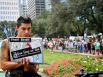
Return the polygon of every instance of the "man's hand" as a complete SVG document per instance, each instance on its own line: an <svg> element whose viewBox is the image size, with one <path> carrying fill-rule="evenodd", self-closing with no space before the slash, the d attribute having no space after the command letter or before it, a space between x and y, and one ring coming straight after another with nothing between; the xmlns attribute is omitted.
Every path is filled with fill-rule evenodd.
<svg viewBox="0 0 103 77"><path fill-rule="evenodd" d="M28 58L23 58L22 61L22 63L24 67L24 71L28 71L37 72L39 69L39 64L30 64L30 62Z"/></svg>
<svg viewBox="0 0 103 77"><path fill-rule="evenodd" d="M29 71L30 67L29 61L30 63L29 59L25 58L22 59L22 63L24 66L24 71Z"/></svg>

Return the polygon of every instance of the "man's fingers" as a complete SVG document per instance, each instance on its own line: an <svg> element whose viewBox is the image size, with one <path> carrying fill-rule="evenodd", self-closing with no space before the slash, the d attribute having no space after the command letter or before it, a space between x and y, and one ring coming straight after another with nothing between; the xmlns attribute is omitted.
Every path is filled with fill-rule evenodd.
<svg viewBox="0 0 103 77"><path fill-rule="evenodd" d="M23 63L25 66L26 62L26 59L24 57L23 59Z"/></svg>
<svg viewBox="0 0 103 77"><path fill-rule="evenodd" d="M27 60L27 64L29 64L30 60L28 58Z"/></svg>
<svg viewBox="0 0 103 77"><path fill-rule="evenodd" d="M29 59L28 58L24 58L24 69L25 71L29 70Z"/></svg>
<svg viewBox="0 0 103 77"><path fill-rule="evenodd" d="M28 65L30 61L28 58L23 58L23 63L24 65Z"/></svg>
<svg viewBox="0 0 103 77"><path fill-rule="evenodd" d="M28 65L28 58L26 58L26 63L24 64Z"/></svg>

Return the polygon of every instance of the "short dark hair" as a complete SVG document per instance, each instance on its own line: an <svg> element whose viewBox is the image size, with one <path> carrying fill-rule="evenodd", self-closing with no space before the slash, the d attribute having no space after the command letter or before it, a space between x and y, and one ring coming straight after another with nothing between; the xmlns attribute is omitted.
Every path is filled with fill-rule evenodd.
<svg viewBox="0 0 103 77"><path fill-rule="evenodd" d="M20 26L22 22L23 23L31 23L32 26L32 21L30 17L24 16L20 16L17 20L17 26Z"/></svg>

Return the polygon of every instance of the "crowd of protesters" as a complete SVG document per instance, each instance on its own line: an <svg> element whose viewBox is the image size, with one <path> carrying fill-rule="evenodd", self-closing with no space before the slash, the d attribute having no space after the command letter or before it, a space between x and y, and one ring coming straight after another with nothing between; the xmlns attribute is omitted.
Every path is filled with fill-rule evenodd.
<svg viewBox="0 0 103 77"><path fill-rule="evenodd" d="M58 50L65 51L65 50L69 52L83 53L87 53L95 55L95 54L99 55L103 55L103 39L92 38L88 38L88 40L79 39L75 39L71 40L73 39L70 39L66 38L68 39L60 38L53 38L50 40L47 39L49 38L44 38L43 41L44 48L49 49L51 49L53 51L54 50Z"/></svg>

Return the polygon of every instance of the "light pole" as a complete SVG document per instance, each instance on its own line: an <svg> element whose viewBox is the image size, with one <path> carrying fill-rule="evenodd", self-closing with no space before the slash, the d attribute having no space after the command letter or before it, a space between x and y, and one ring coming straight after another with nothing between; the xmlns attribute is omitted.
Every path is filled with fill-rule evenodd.
<svg viewBox="0 0 103 77"><path fill-rule="evenodd" d="M87 35L88 29L86 24L88 21L89 20L85 19L84 26L84 40L87 41Z"/></svg>

